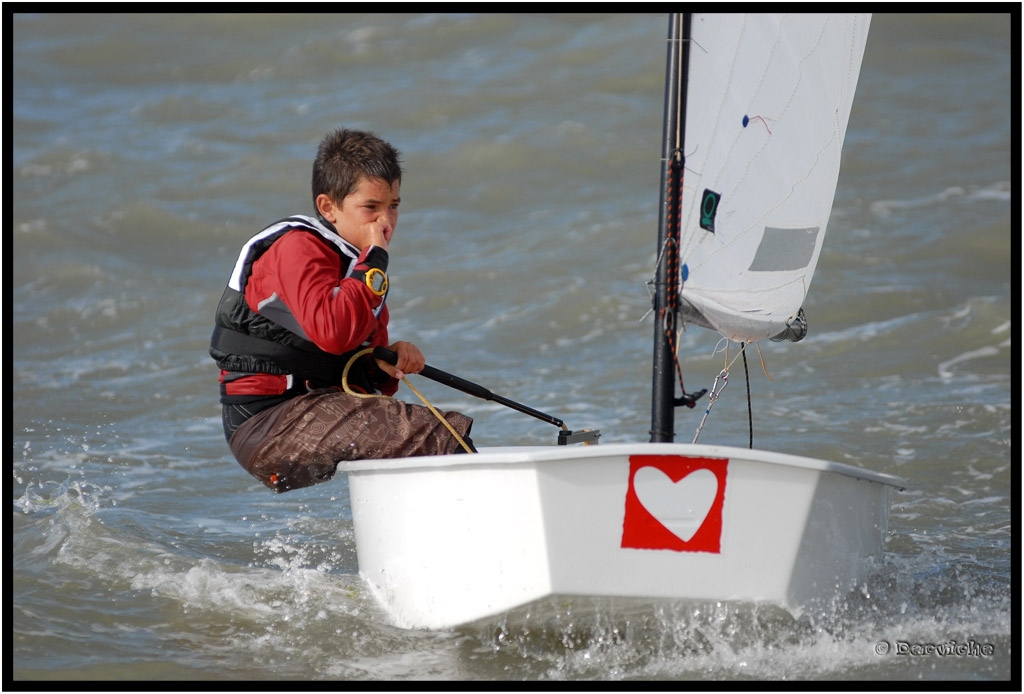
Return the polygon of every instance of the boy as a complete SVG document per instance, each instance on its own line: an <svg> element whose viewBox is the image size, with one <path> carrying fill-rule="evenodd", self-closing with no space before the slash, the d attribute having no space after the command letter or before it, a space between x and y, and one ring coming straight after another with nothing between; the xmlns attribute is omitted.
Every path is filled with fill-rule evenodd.
<svg viewBox="0 0 1024 694"><path fill-rule="evenodd" d="M455 437L427 408L387 397L360 397L342 391L342 374L354 354L365 349L388 345L388 248L397 224L402 171L397 150L370 132L337 129L322 139L313 167L312 194L317 218L295 215L268 226L243 247L217 309L210 353L219 367L224 430L230 449L242 467L274 491L282 492L330 480L340 461L454 453L463 450ZM413 343L398 341L388 347L399 355L395 366L364 356L350 365L346 380L351 389L366 394L394 395L404 374L420 372L425 358ZM457 412L446 412L444 416L466 441L473 419Z"/></svg>

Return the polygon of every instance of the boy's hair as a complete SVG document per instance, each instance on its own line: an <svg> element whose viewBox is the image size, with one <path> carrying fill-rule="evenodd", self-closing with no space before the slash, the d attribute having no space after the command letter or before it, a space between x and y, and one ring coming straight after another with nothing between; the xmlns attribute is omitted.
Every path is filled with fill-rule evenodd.
<svg viewBox="0 0 1024 694"><path fill-rule="evenodd" d="M312 172L312 196L315 208L317 196L326 194L339 205L353 190L361 177L382 179L389 184L402 180L402 172L399 150L370 132L339 128L328 133L319 145Z"/></svg>

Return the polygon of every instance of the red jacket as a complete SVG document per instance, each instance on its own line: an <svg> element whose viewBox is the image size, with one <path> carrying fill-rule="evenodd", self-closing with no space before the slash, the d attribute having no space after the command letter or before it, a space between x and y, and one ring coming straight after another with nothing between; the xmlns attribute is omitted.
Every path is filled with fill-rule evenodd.
<svg viewBox="0 0 1024 694"><path fill-rule="evenodd" d="M286 232L274 241L252 264L251 272L244 284L244 299L250 310L274 322L326 352L338 355L364 347L387 346L389 313L383 297L376 296L361 280L346 276L356 261L359 251L335 234L329 240L321 235L300 229ZM279 395L292 386L291 379L279 374L264 373L245 375L221 370L221 380L226 386L226 395ZM376 387L384 394L391 395L397 391L398 381L392 378ZM236 272L246 257L257 235L242 252Z"/></svg>

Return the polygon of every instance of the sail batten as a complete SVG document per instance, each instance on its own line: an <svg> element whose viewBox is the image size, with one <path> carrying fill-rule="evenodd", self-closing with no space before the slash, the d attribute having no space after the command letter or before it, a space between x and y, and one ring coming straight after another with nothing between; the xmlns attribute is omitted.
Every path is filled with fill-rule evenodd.
<svg viewBox="0 0 1024 694"><path fill-rule="evenodd" d="M803 305L819 258L838 181L842 149L870 21L870 15L695 14L693 18L685 124L686 168L681 203L680 261L682 265L680 296L682 319L713 329L730 339L742 341L768 339L784 331Z"/></svg>

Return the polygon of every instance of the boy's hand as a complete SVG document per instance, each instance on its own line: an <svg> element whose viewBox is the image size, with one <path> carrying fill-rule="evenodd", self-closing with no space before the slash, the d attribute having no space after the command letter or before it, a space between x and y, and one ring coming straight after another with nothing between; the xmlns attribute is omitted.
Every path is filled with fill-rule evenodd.
<svg viewBox="0 0 1024 694"><path fill-rule="evenodd" d="M412 342L398 341L388 347L399 356L395 366L381 360L376 360L379 367L391 376L400 380L407 374L421 372L425 365L425 358L419 349Z"/></svg>
<svg viewBox="0 0 1024 694"><path fill-rule="evenodd" d="M366 238L368 241L368 245L376 246L384 250L388 250L388 241L392 234L393 229L387 222L375 221L366 225Z"/></svg>

